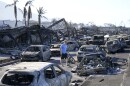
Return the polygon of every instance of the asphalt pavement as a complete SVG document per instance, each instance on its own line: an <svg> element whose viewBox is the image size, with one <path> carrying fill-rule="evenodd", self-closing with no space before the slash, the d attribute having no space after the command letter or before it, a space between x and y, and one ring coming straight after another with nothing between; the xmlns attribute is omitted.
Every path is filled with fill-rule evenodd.
<svg viewBox="0 0 130 86"><path fill-rule="evenodd" d="M123 80L121 86L130 86L130 56L128 59L128 67L125 73L124 72Z"/></svg>
<svg viewBox="0 0 130 86"><path fill-rule="evenodd" d="M76 73L72 73L73 75L72 81L79 80L83 81L81 86L130 86L130 66L128 66L127 69L128 70L124 73L121 73L117 75L92 75L88 77L88 76L86 77L82 76L82 77L77 75ZM127 59L129 57L130 49L127 49L123 52L121 52L113 54L109 54L109 56L122 58ZM59 64L61 67L67 71L70 71L71 72L72 67L76 66L76 64L71 65L71 68L70 66L66 66L62 67L60 63L60 57L52 57L50 61L51 62ZM0 67L0 72L1 70L0 74L0 78L2 76L6 69L7 69L13 65L8 65L6 66ZM76 61L76 51L72 52L70 52L71 56L72 54L75 59ZM1 55L0 60L3 59L9 59L8 55L6 58L2 56ZM130 62L127 64L130 65L130 63Z"/></svg>

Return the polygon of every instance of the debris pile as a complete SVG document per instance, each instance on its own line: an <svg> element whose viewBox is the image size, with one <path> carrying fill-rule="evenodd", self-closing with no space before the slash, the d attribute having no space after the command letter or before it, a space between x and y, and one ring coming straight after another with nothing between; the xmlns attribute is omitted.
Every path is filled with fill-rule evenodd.
<svg viewBox="0 0 130 86"><path fill-rule="evenodd" d="M82 75L98 74L113 74L118 73L123 70L120 69L121 66L126 64L127 62L127 60L123 59L109 57L105 57L101 54L88 54L90 55L86 55L82 60L76 67L72 68L72 72L76 72L77 74L81 76ZM119 64L120 63L122 64Z"/></svg>

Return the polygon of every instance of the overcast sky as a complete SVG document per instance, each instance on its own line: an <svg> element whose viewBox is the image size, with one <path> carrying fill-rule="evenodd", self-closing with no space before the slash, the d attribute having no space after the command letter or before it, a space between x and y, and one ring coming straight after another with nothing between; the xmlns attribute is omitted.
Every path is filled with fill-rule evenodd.
<svg viewBox="0 0 130 86"><path fill-rule="evenodd" d="M45 16L50 19L53 18L64 18L68 21L74 22L77 23L83 23L87 24L89 22L93 22L97 25L103 25L105 23L111 23L117 25L117 26L120 25L130 26L130 0L34 0L33 5L38 8L38 7L42 7L46 10L47 14L46 12ZM17 4L18 7L23 8L23 5L24 7L26 1L29 1L27 0L19 0L19 2ZM0 1L5 2L9 4L13 2L13 0L0 0ZM34 9L31 10L35 13L36 13L36 10Z"/></svg>

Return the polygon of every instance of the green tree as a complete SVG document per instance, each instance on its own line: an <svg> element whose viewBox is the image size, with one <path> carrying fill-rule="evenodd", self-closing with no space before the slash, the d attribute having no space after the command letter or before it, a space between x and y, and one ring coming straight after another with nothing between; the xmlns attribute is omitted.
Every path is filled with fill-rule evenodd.
<svg viewBox="0 0 130 86"><path fill-rule="evenodd" d="M15 1L11 4L6 5L5 7L15 6L14 7L14 13L16 23L15 21L15 27L17 27L17 8L16 3L17 5L18 0L13 0Z"/></svg>

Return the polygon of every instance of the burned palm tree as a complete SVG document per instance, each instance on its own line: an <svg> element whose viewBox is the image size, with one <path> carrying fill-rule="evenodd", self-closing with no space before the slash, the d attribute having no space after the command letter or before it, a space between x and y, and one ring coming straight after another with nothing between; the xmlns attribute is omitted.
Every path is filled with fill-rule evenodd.
<svg viewBox="0 0 130 86"><path fill-rule="evenodd" d="M30 0L26 2L24 9L24 14L25 12L24 16L28 15L27 16L27 24L29 27L29 22L32 17L31 5L32 6L33 6L32 3L34 0ZM26 10L26 6L28 6L28 13Z"/></svg>
<svg viewBox="0 0 130 86"><path fill-rule="evenodd" d="M16 23L15 21L15 27L17 27L17 8L16 3L17 5L18 0L13 0L15 1L11 4L6 5L5 7L14 6L14 13Z"/></svg>
<svg viewBox="0 0 130 86"><path fill-rule="evenodd" d="M41 16L44 14L45 14L45 12L43 8L44 7L39 7L39 9L36 8L38 13L38 18L39 30L38 31L39 37L41 41L42 44L43 42L42 35L41 31L42 33L41 26L41 17L43 17L47 19L45 16Z"/></svg>
<svg viewBox="0 0 130 86"><path fill-rule="evenodd" d="M19 7L19 9L23 15L23 19L25 23L25 27L26 25L27 12L26 7L24 7L24 10L21 10Z"/></svg>
<svg viewBox="0 0 130 86"><path fill-rule="evenodd" d="M47 19L45 16L41 16L44 14L45 14L45 12L43 8L44 7L39 7L39 9L37 9L38 15L38 23L41 27L41 18L43 17Z"/></svg>

